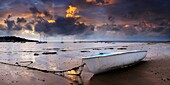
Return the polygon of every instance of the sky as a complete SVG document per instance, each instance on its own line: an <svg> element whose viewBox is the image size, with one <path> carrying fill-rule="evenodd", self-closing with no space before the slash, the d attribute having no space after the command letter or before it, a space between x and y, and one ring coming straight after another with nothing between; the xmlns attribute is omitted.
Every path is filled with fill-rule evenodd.
<svg viewBox="0 0 170 85"><path fill-rule="evenodd" d="M43 38L47 40L87 40L105 40L114 41L118 40L137 41L170 41L170 0L0 0L0 36L9 36L13 35L33 39L38 39Z"/></svg>

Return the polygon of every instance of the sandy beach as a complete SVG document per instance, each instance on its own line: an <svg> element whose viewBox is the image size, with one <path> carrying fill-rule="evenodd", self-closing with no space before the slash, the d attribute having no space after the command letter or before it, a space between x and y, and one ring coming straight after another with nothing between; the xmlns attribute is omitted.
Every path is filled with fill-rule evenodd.
<svg viewBox="0 0 170 85"><path fill-rule="evenodd" d="M21 55L17 50L16 52L12 51L12 52L7 50L5 51L1 51L0 54L0 58L1 62L6 62L14 64L16 63L13 61L28 60L34 60L34 63L30 66L32 67L41 68L39 69L55 70L69 68L80 65L81 63L81 57L99 53L104 51L105 52L110 52L118 50L147 50L148 52L146 58L141 62L133 66L127 68L123 68L114 70L104 73L97 75L92 75L91 73L87 72L87 68L85 67L82 74L81 79L77 80L81 82L82 83L76 82L75 82L78 78L69 76L71 77L70 79L57 75L53 75L55 74L41 72L34 70L29 70L25 68L14 66L2 64L0 64L0 85L75 85L79 84L88 85L170 85L170 53L169 55L170 48L170 44L168 43L115 43L117 44L109 43L110 44L104 43L97 43L96 47L94 42L93 45L97 49L87 48L89 49L76 48L76 49L64 47L63 46L64 50L59 50L46 48L46 49L42 51L36 50L29 52L21 52ZM53 52L55 51L58 53L55 55L43 55L42 52L46 52L47 51ZM1 49L3 44L5 43L0 43L1 45ZM34 55L36 53L39 55ZM103 44L102 46L99 44ZM19 57L16 56L20 55Z"/></svg>

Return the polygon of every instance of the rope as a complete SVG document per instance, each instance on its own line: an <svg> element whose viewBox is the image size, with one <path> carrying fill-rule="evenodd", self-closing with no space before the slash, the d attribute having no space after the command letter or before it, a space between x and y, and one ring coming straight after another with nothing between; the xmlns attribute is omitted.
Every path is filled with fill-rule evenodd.
<svg viewBox="0 0 170 85"><path fill-rule="evenodd" d="M83 70L85 63L84 63L79 66L69 69L61 71L52 71L44 70L32 67L30 67L28 66L34 62L30 61L20 61L22 62L17 62L14 64L4 62L0 62L0 64L10 65L11 66L15 66L19 67L26 68L29 70L34 70L46 73L51 73L56 75L61 76L69 80L70 80L78 85L83 85L83 81L81 77L81 74ZM67 72L72 71L78 72L76 74L72 74L70 73L66 75L74 75L78 77L80 79L76 81L71 79L71 78L68 77L64 75L65 72L69 73ZM20 63L30 63L26 65L25 66L21 65L20 64Z"/></svg>
<svg viewBox="0 0 170 85"><path fill-rule="evenodd" d="M15 64L6 63L6 62L0 62L1 64L5 64L5 65L18 66L18 67L23 67L23 68L26 68L30 70L36 70L36 71L44 72L44 73L52 73L52 74L56 74L61 76L61 75L64 76L64 74L65 72L74 71L77 72L76 74L71 74L70 72L69 75L77 75L77 76L80 76L83 70L85 63L79 66L72 68L71 69L63 70L62 71L49 71L49 70L38 69L39 68L29 67L30 64L34 63L32 61L22 61L22 62L16 62ZM19 64L19 63L27 63L27 62L30 62L28 65L24 66ZM80 71L79 70L80 70ZM79 71L79 72L78 71Z"/></svg>

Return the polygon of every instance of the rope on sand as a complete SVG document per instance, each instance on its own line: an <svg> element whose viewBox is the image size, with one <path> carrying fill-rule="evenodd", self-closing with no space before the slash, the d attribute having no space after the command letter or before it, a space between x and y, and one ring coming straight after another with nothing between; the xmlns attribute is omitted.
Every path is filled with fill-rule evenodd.
<svg viewBox="0 0 170 85"><path fill-rule="evenodd" d="M0 62L2 64L13 66L21 67L26 68L29 70L34 70L46 73L50 73L62 76L64 76L64 73L67 72L69 76L70 75L73 75L80 76L83 70L85 63L81 65L70 69L59 71L52 71L40 69L32 67L29 67L29 65L30 65L34 62L30 61L20 61L22 62L17 62L14 64L4 62ZM25 66L21 65L20 65L20 63L30 63ZM71 72L74 71L73 73Z"/></svg>
<svg viewBox="0 0 170 85"><path fill-rule="evenodd" d="M83 81L81 77L81 74L85 65L85 63L81 65L70 69L59 71L52 71L40 69L28 66L30 65L34 62L32 61L20 61L22 62L17 62L14 64L4 62L0 62L0 64L10 65L11 66L15 66L19 67L26 68L29 70L34 70L46 73L51 73L56 75L61 76L69 80L70 80L75 83L79 85L82 85L83 83ZM78 80L74 81L76 80L73 80L65 75L65 73L68 75L72 75L78 77ZM26 63L30 63L28 64L24 66L25 65L20 65L21 63L23 64Z"/></svg>

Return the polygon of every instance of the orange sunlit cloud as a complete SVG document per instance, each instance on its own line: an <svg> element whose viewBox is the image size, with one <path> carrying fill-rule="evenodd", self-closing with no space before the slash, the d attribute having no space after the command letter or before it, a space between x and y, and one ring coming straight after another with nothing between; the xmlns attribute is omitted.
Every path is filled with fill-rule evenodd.
<svg viewBox="0 0 170 85"><path fill-rule="evenodd" d="M21 15L21 17L26 18L28 18L32 16L32 14L30 13L23 13L23 15Z"/></svg>
<svg viewBox="0 0 170 85"><path fill-rule="evenodd" d="M50 23L55 23L57 21L53 20L47 20L49 24Z"/></svg>
<svg viewBox="0 0 170 85"><path fill-rule="evenodd" d="M0 26L6 26L4 27L8 26L3 22L5 21L0 21Z"/></svg>
<svg viewBox="0 0 170 85"><path fill-rule="evenodd" d="M79 12L77 8L78 7L71 6L73 5L69 5L69 7L66 11L66 16L67 18L72 17L77 18L81 16L77 15L75 14Z"/></svg>
<svg viewBox="0 0 170 85"><path fill-rule="evenodd" d="M129 28L130 25L127 24L123 26L126 28Z"/></svg>

